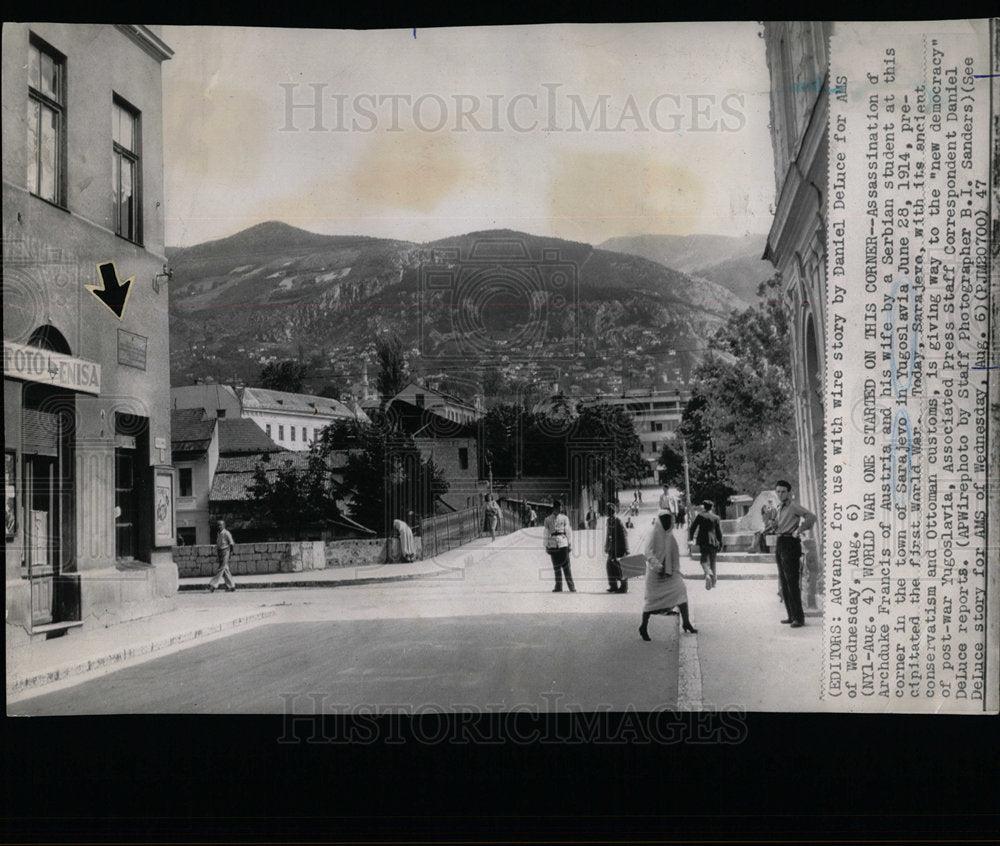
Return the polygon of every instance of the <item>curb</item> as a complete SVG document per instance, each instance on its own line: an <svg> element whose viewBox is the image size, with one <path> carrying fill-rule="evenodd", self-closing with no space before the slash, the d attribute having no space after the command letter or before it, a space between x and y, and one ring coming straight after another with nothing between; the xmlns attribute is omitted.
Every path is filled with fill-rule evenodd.
<svg viewBox="0 0 1000 846"><path fill-rule="evenodd" d="M87 677L99 675L119 669L136 659L146 660L160 653L207 637L261 622L275 616L276 610L265 610L244 615L217 623L209 624L178 633L163 635L156 639L134 646L122 647L95 658L79 659L63 666L8 681L6 689L8 705L21 699L32 696L42 688L64 682L76 683Z"/></svg>
<svg viewBox="0 0 1000 846"><path fill-rule="evenodd" d="M242 582L237 584L237 589L242 592L248 590L268 590L290 588L328 588L404 581L431 578L440 578L460 571L442 570L425 573L405 574L381 577L365 577L354 579L324 580L290 580L259 582ZM189 584L179 583L178 592L208 592L207 582L200 581L196 584Z"/></svg>
<svg viewBox="0 0 1000 846"><path fill-rule="evenodd" d="M676 710L681 711L700 711L704 708L700 658L698 651L697 634L688 636L681 632L680 618L676 618L678 645L678 684Z"/></svg>

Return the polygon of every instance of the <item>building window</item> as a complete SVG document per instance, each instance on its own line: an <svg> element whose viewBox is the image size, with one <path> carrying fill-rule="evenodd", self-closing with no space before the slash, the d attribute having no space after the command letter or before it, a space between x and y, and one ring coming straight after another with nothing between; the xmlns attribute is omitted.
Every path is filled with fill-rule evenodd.
<svg viewBox="0 0 1000 846"><path fill-rule="evenodd" d="M662 422L655 421L651 421L651 431L663 431L663 426Z"/></svg>
<svg viewBox="0 0 1000 846"><path fill-rule="evenodd" d="M415 396L415 403L417 407L421 408L425 408L425 394L421 393L417 393Z"/></svg>
<svg viewBox="0 0 1000 846"><path fill-rule="evenodd" d="M289 427L290 429L290 438L293 443L296 439L296 429L294 425Z"/></svg>
<svg viewBox="0 0 1000 846"><path fill-rule="evenodd" d="M226 417L226 410L224 409L217 409L217 418L221 419Z"/></svg>
<svg viewBox="0 0 1000 846"><path fill-rule="evenodd" d="M307 434L307 430L305 426L304 427L303 425L301 435L302 433L302 440L304 443L308 441Z"/></svg>
<svg viewBox="0 0 1000 846"><path fill-rule="evenodd" d="M280 441L284 440L284 426L279 424L278 429L278 440Z"/></svg>
<svg viewBox="0 0 1000 846"><path fill-rule="evenodd" d="M459 458L460 468L463 470L467 470L469 466L469 452L467 447L459 447Z"/></svg>
<svg viewBox="0 0 1000 846"><path fill-rule="evenodd" d="M141 243L140 140L140 114L115 95L112 110L113 165L112 174L112 192L116 234L136 243Z"/></svg>
<svg viewBox="0 0 1000 846"><path fill-rule="evenodd" d="M268 424L265 424L265 430L267 437L271 437L272 432L272 428L270 423L266 423Z"/></svg>
<svg viewBox="0 0 1000 846"><path fill-rule="evenodd" d="M29 92L27 123L28 190L33 194L61 206L65 205L63 164L65 152L66 129L65 124L65 57L31 34L29 48Z"/></svg>
<svg viewBox="0 0 1000 846"><path fill-rule="evenodd" d="M193 472L192 468L179 468L178 473L179 497L193 497Z"/></svg>

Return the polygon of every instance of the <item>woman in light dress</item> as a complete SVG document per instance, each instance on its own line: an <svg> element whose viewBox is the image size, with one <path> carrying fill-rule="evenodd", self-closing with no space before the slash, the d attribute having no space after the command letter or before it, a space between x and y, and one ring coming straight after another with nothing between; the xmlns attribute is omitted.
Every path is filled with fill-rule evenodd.
<svg viewBox="0 0 1000 846"><path fill-rule="evenodd" d="M659 515L645 549L646 563L645 600L639 632L643 640L650 641L647 625L652 614L669 614L674 606L681 612L683 631L693 634L698 632L691 624L689 616L688 599L681 571L678 545L672 533L673 515L668 512Z"/></svg>
<svg viewBox="0 0 1000 846"><path fill-rule="evenodd" d="M492 494L487 494L485 506L485 516L486 528L489 532L491 536L491 542L495 541L497 530L499 526L501 514L500 508Z"/></svg>

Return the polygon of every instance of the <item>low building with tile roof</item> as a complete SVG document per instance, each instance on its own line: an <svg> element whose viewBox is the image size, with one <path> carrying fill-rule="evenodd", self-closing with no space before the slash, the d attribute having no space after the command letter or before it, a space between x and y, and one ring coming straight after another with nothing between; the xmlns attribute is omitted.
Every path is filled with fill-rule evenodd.
<svg viewBox="0 0 1000 846"><path fill-rule="evenodd" d="M219 459L218 421L216 417L206 415L203 409L171 409L171 462L177 471L177 496L175 505L177 522L177 544L182 545L206 544L210 542L210 517L209 494Z"/></svg>
<svg viewBox="0 0 1000 846"><path fill-rule="evenodd" d="M239 419L251 421L280 447L295 451L307 451L321 430L331 423L343 419L354 419L367 422L368 418L362 406L353 400L347 402L309 394L287 392L253 387L236 387L215 383L170 388L172 404L175 409L200 408L208 415L227 420Z"/></svg>

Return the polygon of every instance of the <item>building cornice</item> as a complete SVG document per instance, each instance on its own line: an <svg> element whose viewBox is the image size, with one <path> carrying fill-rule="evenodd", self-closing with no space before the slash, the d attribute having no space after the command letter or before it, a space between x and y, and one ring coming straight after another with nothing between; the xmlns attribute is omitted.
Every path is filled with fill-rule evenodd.
<svg viewBox="0 0 1000 846"><path fill-rule="evenodd" d="M174 54L173 50L161 39L146 26L138 24L116 24L115 27L129 38L149 55L160 62L171 59Z"/></svg>
<svg viewBox="0 0 1000 846"><path fill-rule="evenodd" d="M818 195L818 190L813 183L815 165L825 147L824 141L827 136L829 115L828 72L823 81L823 85L811 112L807 126L800 142L797 154L789 164L776 205L774 217L767 239L765 252L762 258L780 268L788 259L785 248L788 243L788 221L803 217L802 210L813 202L819 210L820 217L824 216L825 210L821 206L821 198L817 196L811 198L806 195L808 191Z"/></svg>

